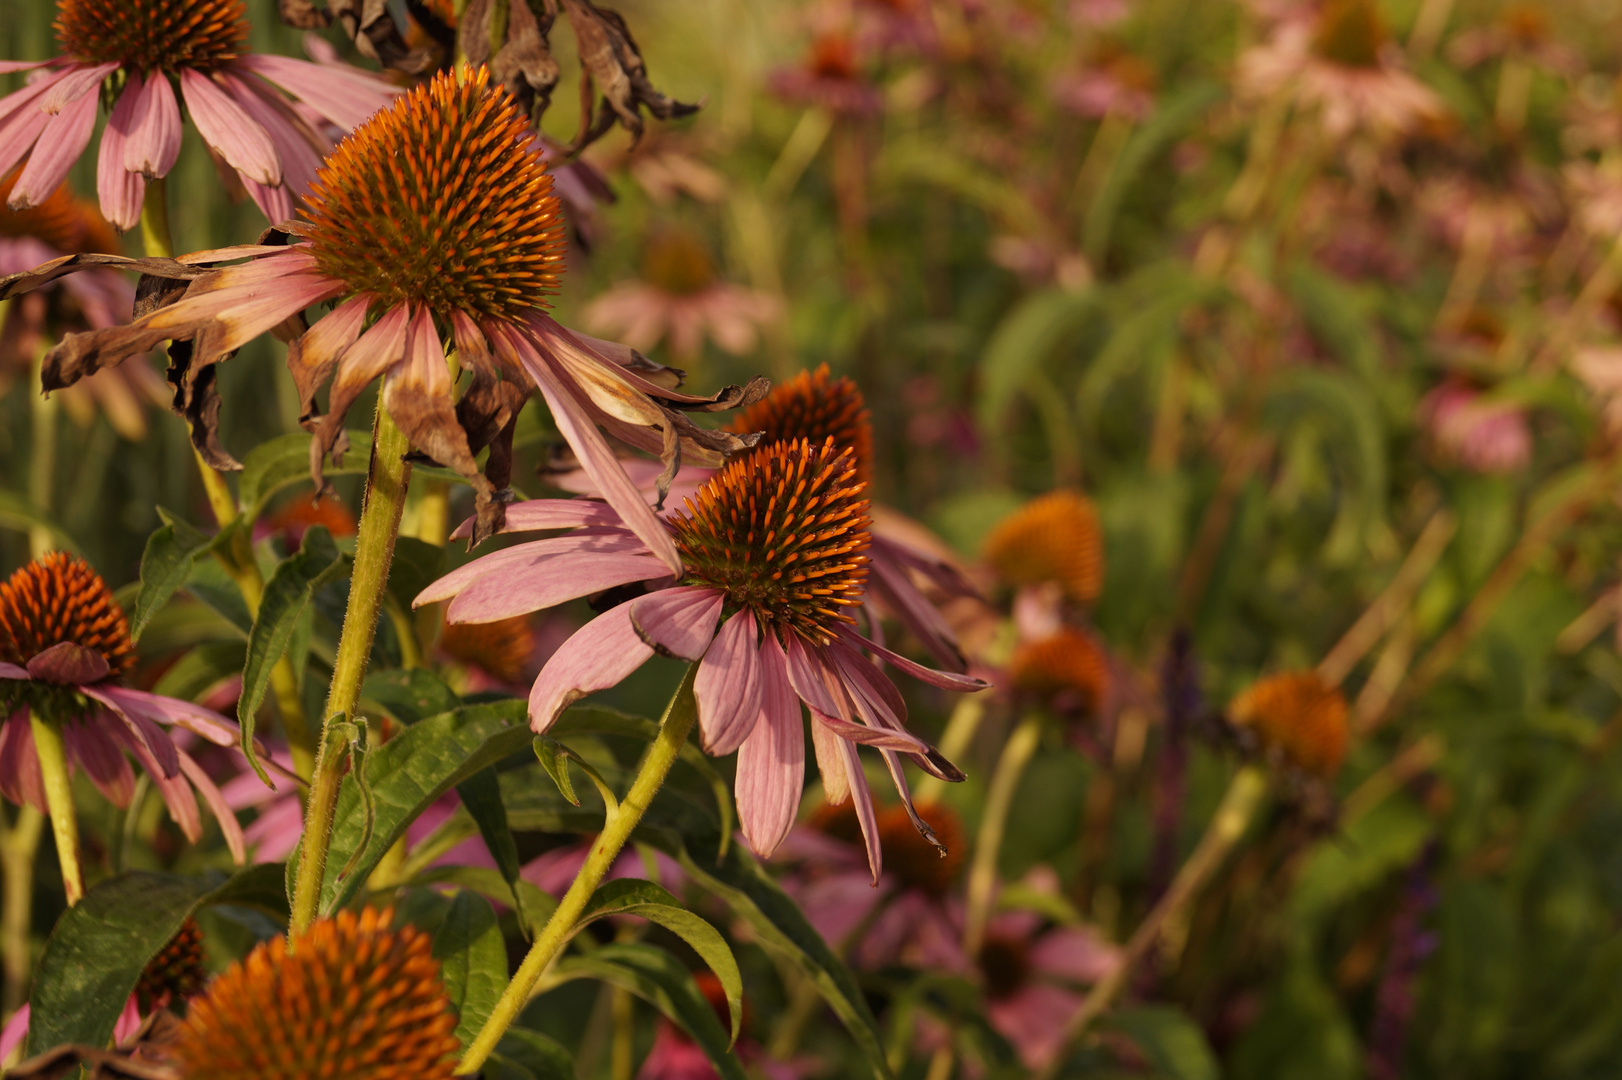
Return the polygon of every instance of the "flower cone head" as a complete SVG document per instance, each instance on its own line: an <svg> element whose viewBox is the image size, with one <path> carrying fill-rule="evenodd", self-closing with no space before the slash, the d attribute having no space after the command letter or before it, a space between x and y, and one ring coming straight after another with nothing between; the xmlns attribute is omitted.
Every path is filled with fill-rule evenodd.
<svg viewBox="0 0 1622 1080"><path fill-rule="evenodd" d="M930 829L939 843L933 842L919 832L904 806L887 807L876 816L886 872L895 875L907 886L934 897L944 897L956 881L963 866L965 851L964 830L958 816L944 805L927 801L914 807L916 813ZM854 841L860 843L859 831Z"/></svg>
<svg viewBox="0 0 1622 1080"><path fill-rule="evenodd" d="M391 930L392 910L367 908L358 914L346 910L330 920L320 920L289 943L280 937L260 946L212 982L205 993L193 1001L171 1053L184 1080L303 1080L320 1076L346 1080L448 1080L454 1075L455 1019L426 935L412 927Z"/></svg>
<svg viewBox="0 0 1622 1080"><path fill-rule="evenodd" d="M74 197L66 186L59 187L40 203L23 210L12 209L8 204L13 188L22 171L20 167L0 179L0 238L28 238L37 240L59 254L102 253L118 253L122 247L116 235L93 204Z"/></svg>
<svg viewBox="0 0 1622 1080"><path fill-rule="evenodd" d="M725 595L729 610L749 608L761 624L792 632L816 646L830 642L839 623L853 623L845 609L860 604L867 573L869 534L868 504L851 450L838 448L831 438L817 446L804 439L774 445L725 466L671 519L677 546L687 571L686 583L714 588Z"/></svg>
<svg viewBox="0 0 1622 1080"><path fill-rule="evenodd" d="M1099 597L1103 576L1103 545L1097 514L1091 501L1075 491L1056 491L1036 498L997 525L985 541L983 556L1005 582L1018 586L1057 582L1070 600L1087 604Z"/></svg>
<svg viewBox="0 0 1622 1080"><path fill-rule="evenodd" d="M347 284L352 294L369 293L386 309L403 304L426 307L443 321L455 310L480 318L514 319L527 310L545 307L563 268L565 238L560 206L528 122L505 90L491 86L486 68L443 74L404 95L356 129L325 161L307 203L311 248L318 270Z"/></svg>
<svg viewBox="0 0 1622 1080"><path fill-rule="evenodd" d="M675 295L688 296L703 292L715 281L716 275L714 264L701 239L689 230L667 227L655 231L648 241L643 257L642 276L645 281Z"/></svg>
<svg viewBox="0 0 1622 1080"><path fill-rule="evenodd" d="M439 643L440 649L455 660L478 667L495 679L507 683L522 682L536 643L536 636L528 616L521 615L488 623L444 623Z"/></svg>
<svg viewBox="0 0 1622 1080"><path fill-rule="evenodd" d="M1318 55L1342 66L1356 68L1373 68L1379 66L1381 49L1387 36L1383 21L1373 0L1328 0L1321 10L1314 33L1313 48Z"/></svg>
<svg viewBox="0 0 1622 1080"><path fill-rule="evenodd" d="M59 642L70 642L100 654L114 676L125 674L134 666L135 654L126 618L103 579L83 559L56 551L19 568L0 588L0 661L20 665Z"/></svg>
<svg viewBox="0 0 1622 1080"><path fill-rule="evenodd" d="M994 933L987 936L976 959L985 982L986 994L992 1000L1003 1000L1013 996L1030 981L1032 967L1029 943L1023 938Z"/></svg>
<svg viewBox="0 0 1622 1080"><path fill-rule="evenodd" d="M206 981L205 956L201 929L194 919L188 917L178 933L144 969L135 989L135 995L139 1009L143 1013L188 999L202 989Z"/></svg>
<svg viewBox="0 0 1622 1080"><path fill-rule="evenodd" d="M1228 716L1234 724L1253 731L1264 746L1302 770L1326 780L1338 773L1348 744L1347 705L1339 689L1326 683L1315 671L1305 671L1276 675L1259 680L1236 697L1229 707Z"/></svg>
<svg viewBox="0 0 1622 1080"><path fill-rule="evenodd" d="M813 372L803 371L792 379L774 386L766 398L741 411L727 429L741 434L759 432L763 435L755 453L777 442L804 439L816 446L831 438L835 446L852 450L858 481L870 483L873 453L871 417L859 388L849 377L831 378L826 363Z"/></svg>
<svg viewBox="0 0 1622 1080"><path fill-rule="evenodd" d="M1102 649L1090 636L1068 626L1049 637L1019 643L1008 665L1008 682L1016 689L1044 697L1073 697L1075 703L1086 713L1096 713L1108 688L1108 666Z"/></svg>
<svg viewBox="0 0 1622 1080"><path fill-rule="evenodd" d="M63 52L77 60L92 63L119 63L129 70L174 73L183 68L206 72L238 57L245 51L248 33L243 0L59 0L55 29Z"/></svg>

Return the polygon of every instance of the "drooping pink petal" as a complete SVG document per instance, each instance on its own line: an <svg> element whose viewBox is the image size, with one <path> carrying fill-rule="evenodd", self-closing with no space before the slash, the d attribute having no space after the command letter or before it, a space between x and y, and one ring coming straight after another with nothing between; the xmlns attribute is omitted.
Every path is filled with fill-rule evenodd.
<svg viewBox="0 0 1622 1080"><path fill-rule="evenodd" d="M461 591L446 610L448 622L491 622L547 608L573 599L632 583L665 577L668 572L663 563L648 554L611 552L585 552L541 558L529 573L518 567L513 575L485 575Z"/></svg>
<svg viewBox="0 0 1622 1080"><path fill-rule="evenodd" d="M330 146L325 139L313 133L286 101L258 79L240 78L223 69L216 77L248 114L265 129L275 147L282 169L282 185L294 198L302 198L307 194L320 166L323 154Z"/></svg>
<svg viewBox="0 0 1622 1080"><path fill-rule="evenodd" d="M791 830L799 805L804 781L804 737L798 700L789 684L786 661L774 633L765 633L758 652L760 716L738 751L736 778L736 797L740 826L753 851L763 859L770 856Z"/></svg>
<svg viewBox="0 0 1622 1080"><path fill-rule="evenodd" d="M823 713L813 707L811 711L812 719L810 730L825 801L831 805L842 805L850 796L850 781L846 774L844 751L845 742L827 726L815 721Z"/></svg>
<svg viewBox="0 0 1622 1080"><path fill-rule="evenodd" d="M852 803L860 825L870 868L872 884L877 887L882 869L882 853L874 808L864 772L855 745L843 739L838 739L838 749L843 758L847 779L850 786Z"/></svg>
<svg viewBox="0 0 1622 1080"><path fill-rule="evenodd" d="M173 168L181 146L183 130L180 108L169 80L161 72L143 82L139 71L130 71L128 84L120 97L132 97L127 120L120 126L117 108L111 123L119 126L124 135L123 166L127 171L140 173L148 177L164 177Z"/></svg>
<svg viewBox="0 0 1622 1080"><path fill-rule="evenodd" d="M179 751L180 769L207 804L219 823L223 835L235 863L240 866L246 859L246 845L241 826L216 785L196 761L183 751Z"/></svg>
<svg viewBox="0 0 1622 1080"><path fill-rule="evenodd" d="M974 692L985 689L990 685L986 681L972 676L940 671L925 667L863 637L846 626L840 626L835 632L844 640L872 652L900 670L929 684L946 689L964 692Z"/></svg>
<svg viewBox="0 0 1622 1080"><path fill-rule="evenodd" d="M90 93L97 89L104 78L120 66L116 61L99 64L76 67L65 71L62 77L54 81L49 91L41 97L39 108L48 114L57 115L70 104L81 100L89 94L94 102L98 96Z"/></svg>
<svg viewBox="0 0 1622 1080"><path fill-rule="evenodd" d="M131 714L139 714L156 723L181 727L219 746L235 747L239 740L239 728L235 722L213 710L182 700L132 688L106 686L95 688L103 701L111 701Z"/></svg>
<svg viewBox="0 0 1622 1080"><path fill-rule="evenodd" d="M546 663L533 685L529 699L530 726L538 733L546 731L565 707L589 693L614 686L653 656L653 649L642 641L630 621L630 600L602 614L570 637Z"/></svg>
<svg viewBox="0 0 1622 1080"><path fill-rule="evenodd" d="M695 662L704 656L716 634L716 626L725 596L713 587L683 586L664 590L635 599L631 614L633 625L645 641L662 654Z"/></svg>
<svg viewBox="0 0 1622 1080"><path fill-rule="evenodd" d="M912 633L920 640L935 658L957 673L966 670L966 661L956 644L955 637L941 612L923 596L904 571L889 556L889 547L881 545L875 536L869 550L869 592Z"/></svg>
<svg viewBox="0 0 1622 1080"><path fill-rule="evenodd" d="M542 561L576 553L607 554L647 554L646 549L637 538L621 529L593 529L519 544L492 552L448 573L424 589L413 601L414 607L451 599L477 580L496 573L509 579L517 567L539 566Z"/></svg>
<svg viewBox="0 0 1622 1080"><path fill-rule="evenodd" d="M578 456L582 466L598 486L606 499L619 513L626 527L637 535L678 577L682 571L681 560L668 529L653 512L643 496L626 476L612 451L584 408L546 360L532 347L513 347L524 343L523 335L509 332L503 335L513 353L541 390L559 430Z"/></svg>
<svg viewBox="0 0 1622 1080"><path fill-rule="evenodd" d="M601 501L582 499L535 499L508 505L505 514L505 522L499 532L505 533L599 525L616 527L622 520L612 507ZM451 535L451 539L462 539L471 535L475 518L468 518L461 523Z"/></svg>
<svg viewBox="0 0 1622 1080"><path fill-rule="evenodd" d="M243 187L269 223L279 224L293 217L294 199L284 184L265 185L247 177L242 177Z"/></svg>
<svg viewBox="0 0 1622 1080"><path fill-rule="evenodd" d="M390 308L340 356L329 399L329 412L322 425L321 436L324 440L342 421L344 415L367 384L380 376L403 355L410 312L408 305L403 303Z"/></svg>
<svg viewBox="0 0 1622 1080"><path fill-rule="evenodd" d="M24 668L14 664L4 662L0 662L0 678L25 680L30 678L28 671Z"/></svg>
<svg viewBox="0 0 1622 1080"><path fill-rule="evenodd" d="M1061 926L1041 935L1030 949L1029 956L1032 971L1060 979L1089 983L1105 978L1119 968L1123 957L1120 947L1108 942L1094 929L1084 926Z"/></svg>
<svg viewBox="0 0 1622 1080"><path fill-rule="evenodd" d="M841 699L844 695L841 687L838 698L825 680L824 668L799 636L791 632L785 635L784 649L789 680L796 694L810 707L828 715L848 719L854 715L848 706L842 707Z"/></svg>
<svg viewBox="0 0 1622 1080"><path fill-rule="evenodd" d="M134 775L120 744L94 724L71 722L63 726L62 732L68 756L80 766L107 799L120 808L128 808L134 791Z"/></svg>
<svg viewBox="0 0 1622 1080"><path fill-rule="evenodd" d="M271 862L282 861L295 849L302 834L303 820L302 810L296 798L288 797L279 800L266 807L244 831L245 840L254 847L255 862ZM257 781L250 773L250 779Z"/></svg>
<svg viewBox="0 0 1622 1080"><path fill-rule="evenodd" d="M23 209L40 204L59 187L70 169L87 147L94 130L98 106L98 95L86 93L63 107L42 129L27 162L11 193L9 204L14 208Z"/></svg>
<svg viewBox="0 0 1622 1080"><path fill-rule="evenodd" d="M24 1002L7 1021L3 1029L0 1029L0 1061L9 1060L13 1051L20 1047L28 1034L31 1011L29 1003Z"/></svg>
<svg viewBox="0 0 1622 1080"><path fill-rule="evenodd" d="M130 84L118 97L107 125L103 132L98 153L97 176L97 191L102 214L117 230L126 231L135 227L141 214L147 180L144 175L127 170L124 166L128 132L133 126L138 98Z"/></svg>
<svg viewBox="0 0 1622 1080"><path fill-rule="evenodd" d="M254 53L239 58L233 66L254 72L304 101L322 116L347 132L352 130L380 108L388 104L401 90L361 72L308 62L269 53Z"/></svg>
<svg viewBox="0 0 1622 1080"><path fill-rule="evenodd" d="M123 727L108 725L119 742L129 748L138 748L143 761L151 761L150 770L160 773L166 778L176 776L179 767L177 750L168 734L141 710L130 711L106 694L112 687L80 686L81 692L107 706L109 713L123 723Z"/></svg>
<svg viewBox="0 0 1622 1080"><path fill-rule="evenodd" d="M701 739L707 753L719 757L738 749L756 726L761 714L762 673L756 636L756 622L752 613L745 607L727 620L703 657L695 682Z"/></svg>
<svg viewBox="0 0 1622 1080"><path fill-rule="evenodd" d="M100 653L69 641L63 641L51 646L32 657L26 665L30 678L57 685L75 685L92 682L106 677L110 670L106 660Z"/></svg>
<svg viewBox="0 0 1622 1080"><path fill-rule="evenodd" d="M17 72L33 70L42 66L59 65L64 62L62 58L54 58L46 60L37 61L15 60L0 60L0 74L9 74ZM5 1053L0 1053L0 1060L5 1057Z"/></svg>
<svg viewBox="0 0 1622 1080"><path fill-rule="evenodd" d="M170 751L175 754L174 771L166 772L141 741L122 729L114 729L118 737L144 767L163 799L172 819L190 842L195 843L202 837L201 819L192 788L188 780L180 771L178 752L170 743Z"/></svg>
<svg viewBox="0 0 1622 1080"><path fill-rule="evenodd" d="M882 749L912 753L921 753L928 745L909 733L855 723L822 713L821 710L813 710L814 722L822 724L841 738L851 742Z"/></svg>
<svg viewBox="0 0 1622 1080"><path fill-rule="evenodd" d="M0 175L4 175L29 152L51 117L39 108L40 98L66 75L62 72L53 72L11 94L0 99Z"/></svg>
<svg viewBox="0 0 1622 1080"><path fill-rule="evenodd" d="M310 269L274 277L262 284L230 290L230 302L197 335L194 348L199 359L213 359L231 352L312 305L341 295L347 287L341 282ZM147 325L155 328L167 325L178 328L185 314L170 314L193 298L189 296L178 303L160 309L147 319ZM196 297L200 301L212 298L207 291Z"/></svg>
<svg viewBox="0 0 1622 1080"><path fill-rule="evenodd" d="M277 185L282 179L279 159L269 135L223 88L201 73L191 68L182 68L180 73L182 92L190 115L204 141L218 152L230 166L245 177L267 185Z"/></svg>
<svg viewBox="0 0 1622 1080"><path fill-rule="evenodd" d="M0 793L16 805L27 804L43 812L47 810L40 764L34 745L29 711L21 707L0 723Z"/></svg>

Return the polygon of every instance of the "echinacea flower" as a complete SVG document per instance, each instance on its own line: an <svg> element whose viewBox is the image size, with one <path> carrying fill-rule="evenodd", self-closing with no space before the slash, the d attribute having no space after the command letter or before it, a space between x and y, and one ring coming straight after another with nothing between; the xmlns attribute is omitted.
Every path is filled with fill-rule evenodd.
<svg viewBox="0 0 1622 1080"><path fill-rule="evenodd" d="M27 164L9 200L14 209L36 205L56 189L91 141L104 86L112 106L98 154L98 190L103 215L121 231L138 223L148 179L164 177L174 165L182 140L182 105L214 158L234 173L272 224L287 219L331 144L324 133L301 116L287 93L345 132L385 104L397 89L360 71L248 52L244 0L58 0L56 28L61 55L46 61L0 61L0 73L39 69L41 73L23 88L0 100L0 174L27 156Z"/></svg>
<svg viewBox="0 0 1622 1080"><path fill-rule="evenodd" d="M409 925L392 929L393 910L366 908L358 914L345 910L287 939L280 936L262 944L214 980L190 1005L169 1052L183 1080L279 1080L290 1077L341 1077L350 1080L449 1080L455 1074L456 1019L427 935Z"/></svg>
<svg viewBox="0 0 1622 1080"><path fill-rule="evenodd" d="M883 100L878 87L859 70L856 41L847 33L832 32L819 35L813 42L809 53L801 65L774 72L769 81L773 91L787 100L822 107L839 114L860 115L876 113L883 108Z"/></svg>
<svg viewBox="0 0 1622 1080"><path fill-rule="evenodd" d="M142 764L163 798L173 819L192 843L201 838L201 821L193 789L208 803L237 862L244 858L244 835L216 785L189 754L174 743L164 726L178 726L220 746L236 746L238 727L224 716L190 703L120 685L119 680L134 666L135 656L126 619L105 582L82 559L54 552L19 569L0 587L0 705L6 717L0 724L0 792L10 801L46 810L43 778L29 717L37 711L46 721L60 726L70 765L77 766L112 803L128 808L136 783L126 752Z"/></svg>
<svg viewBox="0 0 1622 1080"><path fill-rule="evenodd" d="M1420 414L1442 455L1476 472L1491 474L1516 472L1528 466L1532 455L1532 435L1525 411L1514 403L1488 400L1482 392L1459 380L1450 379L1427 394L1420 404Z"/></svg>
<svg viewBox="0 0 1622 1080"><path fill-rule="evenodd" d="M1329 781L1339 772L1348 744L1347 705L1339 689L1311 670L1285 673L1263 678L1240 693L1228 706L1227 717L1234 726L1256 739L1263 753L1279 758L1310 776Z"/></svg>
<svg viewBox="0 0 1622 1080"><path fill-rule="evenodd" d="M1104 650L1091 635L1073 627L1063 626L1050 635L1018 642L1005 670L1010 689L1048 701L1058 711L1096 716L1103 707L1109 691L1109 666Z"/></svg>
<svg viewBox="0 0 1622 1080"><path fill-rule="evenodd" d="M194 343L181 381L194 388L210 366L262 332L294 326L288 358L314 438L310 454L319 487L322 457L342 447L344 415L366 385L383 376L382 403L416 449L465 476L478 492L480 540L500 523L499 491L510 479L512 424L531 387L539 387L561 431L624 520L674 572L680 565L670 538L621 469L598 426L633 446L661 454L670 477L683 459L713 466L750 440L694 427L679 411L729 408L764 392L764 379L708 399L680 394L654 381L670 374L627 350L576 336L545 314L563 264L563 228L550 176L526 118L482 68L438 75L363 123L322 165L308 202L308 221L289 224L286 246L250 248L253 260L197 276L179 299L115 330L70 336L46 359L47 387L61 386L171 339ZM458 400L445 354L450 343L471 380ZM337 307L306 331L300 319L308 306L332 302ZM320 416L315 394L331 378L328 414ZM481 474L473 454L490 444L489 470ZM208 431L199 447L215 445Z"/></svg>
<svg viewBox="0 0 1622 1080"><path fill-rule="evenodd" d="M39 352L66 332L113 326L130 315L135 291L123 276L111 268L94 265L8 304L0 321L0 387L19 377L30 377ZM92 204L76 198L63 186L31 208L18 211L4 205L19 174L15 170L0 180L0 278L64 256L115 252L120 248L116 235ZM149 365L138 363L88 379L63 395L63 404L76 423L87 427L100 411L119 435L134 442L144 438L147 430L145 406L168 404L169 388Z"/></svg>
<svg viewBox="0 0 1622 1080"><path fill-rule="evenodd" d="M961 691L982 690L983 681L923 667L857 634L849 611L861 603L870 538L865 494L851 450L828 440L817 447L804 440L780 443L727 465L667 520L685 569L678 579L610 506L586 500L534 500L509 508L506 530L570 529L574 532L497 551L448 574L416 597L416 605L450 600L445 618L452 622L493 621L608 590L640 585L646 591L605 611L566 641L543 667L528 696L531 727L544 733L567 705L588 693L614 686L658 652L698 663L695 686L701 742L711 755L739 752L736 790L740 824L753 850L764 856L775 850L793 823L803 785L804 753L799 704L807 705L825 796L834 805L854 797L875 879L881 862L874 811L856 746L866 743L879 749L909 810L902 755L936 777L957 781L963 774L905 728L905 705L891 682L865 652L935 686ZM913 817L919 832L932 836L923 820Z"/></svg>
<svg viewBox="0 0 1622 1080"><path fill-rule="evenodd" d="M1100 595L1103 579L1104 552L1097 512L1090 500L1075 491L1059 490L1037 497L996 525L987 536L982 547L983 558L1004 582L1015 587L1038 586L1056 582L1067 599L1080 604L1090 604Z"/></svg>

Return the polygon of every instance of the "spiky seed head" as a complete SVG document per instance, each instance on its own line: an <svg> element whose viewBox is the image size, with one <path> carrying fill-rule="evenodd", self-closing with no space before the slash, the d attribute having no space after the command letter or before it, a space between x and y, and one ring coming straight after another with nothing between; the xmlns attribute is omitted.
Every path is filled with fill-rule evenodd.
<svg viewBox="0 0 1622 1080"><path fill-rule="evenodd" d="M188 917L177 934L144 969L136 986L135 995L140 1010L143 1014L189 999L203 988L206 980L205 953L201 928L194 919Z"/></svg>
<svg viewBox="0 0 1622 1080"><path fill-rule="evenodd" d="M1342 693L1312 670L1279 674L1258 680L1235 698L1228 708L1228 719L1236 725L1254 732L1263 746L1304 771L1327 781L1340 770L1348 744L1347 705Z"/></svg>
<svg viewBox="0 0 1622 1080"><path fill-rule="evenodd" d="M846 609L860 604L867 574L869 522L865 485L857 479L854 454L828 438L819 445L801 439L777 444L723 467L670 519L690 584L708 586L725 594L729 610L749 608L761 624L794 633L815 646L829 643L839 623L853 623Z"/></svg>
<svg viewBox="0 0 1622 1080"><path fill-rule="evenodd" d="M54 25L62 51L73 59L93 64L116 63L147 76L156 73L174 74L184 68L208 72L240 56L246 49L248 33L243 0L58 0L58 17Z"/></svg>
<svg viewBox="0 0 1622 1080"><path fill-rule="evenodd" d="M1016 689L1044 697L1074 696L1076 705L1086 712L1095 714L1103 701L1108 685L1108 665L1102 649L1090 635L1069 627L1064 627L1050 637L1019 643L1010 659L1007 672L1009 684Z"/></svg>
<svg viewBox="0 0 1622 1080"><path fill-rule="evenodd" d="M1097 598L1102 588L1104 560L1102 538L1096 510L1090 499L1075 491L1059 490L1037 497L998 524L987 537L982 553L985 559L1005 582L1016 587L1057 581L1070 600L1088 604Z"/></svg>
<svg viewBox="0 0 1622 1080"><path fill-rule="evenodd" d="M873 451L871 416L859 387L849 377L832 378L826 363L811 371L803 371L791 379L776 385L764 399L739 411L727 429L740 434L760 432L763 436L754 453L780 442L803 438L818 445L831 437L837 446L851 449L859 480L865 484L871 482Z"/></svg>
<svg viewBox="0 0 1622 1080"><path fill-rule="evenodd" d="M888 807L878 813L876 822L883 854L885 872L896 876L906 885L934 897L944 897L956 881L964 862L964 832L961 821L953 811L939 803L926 802L915 805L915 811L934 833L942 847L933 844L918 831L903 805Z"/></svg>
<svg viewBox="0 0 1622 1080"><path fill-rule="evenodd" d="M669 293L688 296L702 292L715 281L716 273L710 254L701 238L688 229L673 227L655 229L648 239L643 255L642 276L645 281Z"/></svg>
<svg viewBox="0 0 1622 1080"><path fill-rule="evenodd" d="M0 587L0 661L22 665L41 652L61 642L71 642L98 653L106 660L112 677L127 673L134 666L135 654L126 617L103 579L81 558L54 551L18 569Z"/></svg>
<svg viewBox="0 0 1622 1080"><path fill-rule="evenodd" d="M443 321L456 309L478 318L514 319L531 309L544 308L558 284L565 255L564 223L553 185L528 120L505 89L492 85L486 68L439 74L371 116L337 147L322 166L307 202L310 243L319 270L348 284L352 293L373 293L384 309L405 303L426 307Z"/></svg>
<svg viewBox="0 0 1622 1080"><path fill-rule="evenodd" d="M287 940L281 936L259 946L215 980L191 1004L171 1054L184 1080L308 1080L449 1080L454 1075L455 1019L426 935L409 926L391 930L392 909L365 908L360 914L344 911Z"/></svg>

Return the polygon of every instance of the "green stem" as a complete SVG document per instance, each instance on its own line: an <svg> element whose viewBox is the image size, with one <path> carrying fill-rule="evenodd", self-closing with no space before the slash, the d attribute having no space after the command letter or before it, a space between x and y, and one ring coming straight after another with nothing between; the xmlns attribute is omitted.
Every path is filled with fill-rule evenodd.
<svg viewBox="0 0 1622 1080"><path fill-rule="evenodd" d="M37 809L25 803L19 809L16 821L0 835L0 868L4 875L0 897L0 954L3 958L4 974L3 994L0 998L0 1015L8 1017L25 1002L32 970L30 940L32 909L33 875L36 854L43 831L44 817Z"/></svg>
<svg viewBox="0 0 1622 1080"><path fill-rule="evenodd" d="M33 388L36 392L31 396L32 450L28 480L30 503L48 520L52 512L57 436L58 401L44 394L41 373L44 358L49 349L49 342L42 341L36 353L33 366ZM30 550L33 558L38 559L57 546L52 531L41 523L29 527Z"/></svg>
<svg viewBox="0 0 1622 1080"><path fill-rule="evenodd" d="M691 666L664 713L657 737L649 748L626 796L609 814L582 867L484 1025L458 1065L458 1075L477 1075L505 1032L524 1009L537 982L567 942L589 900L613 864L664 781L686 741L697 716L694 688L698 664Z"/></svg>
<svg viewBox="0 0 1622 1080"><path fill-rule="evenodd" d="M1041 722L1039 715L1031 714L1021 721L1006 743L991 780L968 879L964 943L966 954L972 958L977 956L983 941L995 891L998 857L1014 795L1027 765L1040 744Z"/></svg>
<svg viewBox="0 0 1622 1080"><path fill-rule="evenodd" d="M985 714L985 705L981 698L985 695L964 695L958 701L951 714L937 747L942 756L951 761L957 761L964 755L977 732ZM934 776L925 776L914 789L914 804L939 802L944 794L946 782Z"/></svg>
<svg viewBox="0 0 1622 1080"><path fill-rule="evenodd" d="M76 816L63 735L57 724L38 715L37 709L30 709L30 719L35 749L40 765L47 807L53 831L68 906L74 906L84 893L79 857Z"/></svg>
<svg viewBox="0 0 1622 1080"><path fill-rule="evenodd" d="M384 409L380 390L374 430L374 446L358 533L348 601L316 755L292 907L290 934L299 934L315 921L323 881L334 808L341 783L341 756L332 753L328 736L332 723L355 714L383 600L410 477L410 466L404 459L410 443Z"/></svg>
<svg viewBox="0 0 1622 1080"><path fill-rule="evenodd" d="M1065 1026L1057 1052L1032 1080L1055 1080L1068 1055L1068 1051L1125 986L1136 967L1156 941L1169 921L1182 918L1207 882L1245 832L1267 789L1266 775L1259 766L1246 765L1234 777L1204 835L1163 896L1128 940L1116 969L1094 986Z"/></svg>
<svg viewBox="0 0 1622 1080"><path fill-rule="evenodd" d="M141 235L146 255L152 257L172 258L174 250L169 221L166 182L165 178L155 178L148 181L143 203L140 222Z"/></svg>

